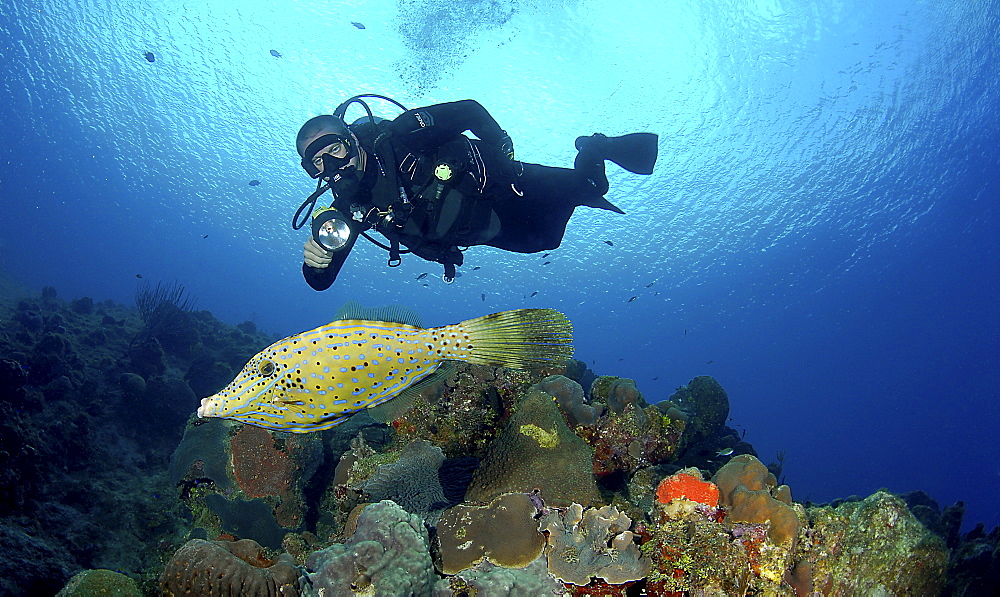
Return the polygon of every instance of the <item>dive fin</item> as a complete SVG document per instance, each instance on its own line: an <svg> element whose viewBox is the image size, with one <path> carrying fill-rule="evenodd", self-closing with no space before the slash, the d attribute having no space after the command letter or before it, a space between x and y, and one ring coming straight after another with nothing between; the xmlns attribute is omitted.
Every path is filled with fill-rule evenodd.
<svg viewBox="0 0 1000 597"><path fill-rule="evenodd" d="M593 152L603 159L610 160L624 169L637 174L648 175L653 172L658 152L658 134L643 132L628 134L616 137L607 137L598 133L588 137L579 137L576 141L576 147L582 152Z"/></svg>
<svg viewBox="0 0 1000 597"><path fill-rule="evenodd" d="M584 196L579 204L579 205L611 211L620 214L625 214L625 212L613 204L604 197L602 196Z"/></svg>

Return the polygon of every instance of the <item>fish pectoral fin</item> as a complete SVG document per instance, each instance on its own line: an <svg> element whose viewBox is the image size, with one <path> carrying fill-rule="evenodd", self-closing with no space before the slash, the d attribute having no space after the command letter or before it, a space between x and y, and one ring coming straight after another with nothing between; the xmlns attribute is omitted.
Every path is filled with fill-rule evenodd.
<svg viewBox="0 0 1000 597"><path fill-rule="evenodd" d="M277 405L294 406L304 406L304 402L300 400L289 398L280 398L272 401L272 403Z"/></svg>

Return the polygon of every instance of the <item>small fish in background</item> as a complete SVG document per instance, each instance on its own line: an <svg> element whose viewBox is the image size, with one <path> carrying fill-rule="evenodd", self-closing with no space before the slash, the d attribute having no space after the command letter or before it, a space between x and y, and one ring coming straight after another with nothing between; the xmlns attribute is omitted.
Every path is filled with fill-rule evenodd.
<svg viewBox="0 0 1000 597"><path fill-rule="evenodd" d="M249 186L257 186L261 184L261 183L259 180L255 179L251 180L248 183Z"/></svg>
<svg viewBox="0 0 1000 597"><path fill-rule="evenodd" d="M728 456L732 454L733 454L734 450L733 448L725 448L720 450L715 454L718 456Z"/></svg>
<svg viewBox="0 0 1000 597"><path fill-rule="evenodd" d="M476 266L472 268L472 271L475 271L480 269L482 267L480 266Z"/></svg>
<svg viewBox="0 0 1000 597"><path fill-rule="evenodd" d="M206 234L201 238L206 239L207 239L209 235L207 234Z"/></svg>
<svg viewBox="0 0 1000 597"><path fill-rule="evenodd" d="M550 253L546 253L542 255L542 258L546 258L550 255L552 254Z"/></svg>
<svg viewBox="0 0 1000 597"><path fill-rule="evenodd" d="M485 302L485 294L481 294L481 301Z"/></svg>
<svg viewBox="0 0 1000 597"><path fill-rule="evenodd" d="M414 279L419 280L420 280L424 278L429 274L425 272L420 274Z"/></svg>
<svg viewBox="0 0 1000 597"><path fill-rule="evenodd" d="M714 363L714 360L710 360L705 364L709 364L709 365Z"/></svg>
<svg viewBox="0 0 1000 597"><path fill-rule="evenodd" d="M361 23L356 21L352 21L351 24L355 27L360 30L362 30L366 29L365 25Z"/></svg>
<svg viewBox="0 0 1000 597"><path fill-rule="evenodd" d="M629 299L628 299L627 303L630 303L637 299L637 296L634 296Z"/></svg>
<svg viewBox="0 0 1000 597"><path fill-rule="evenodd" d="M684 336L686 336L688 332L688 331L686 328L684 331Z"/></svg>
<svg viewBox="0 0 1000 597"><path fill-rule="evenodd" d="M143 277L142 275L137 273L136 275L135 273L135 277L139 279L142 279Z"/></svg>
<svg viewBox="0 0 1000 597"><path fill-rule="evenodd" d="M655 376L655 377L651 379L654 381L655 381L659 379L659 376Z"/></svg>
<svg viewBox="0 0 1000 597"><path fill-rule="evenodd" d="M551 262L551 261L546 261L541 264L544 266L552 263Z"/></svg>
<svg viewBox="0 0 1000 597"><path fill-rule="evenodd" d="M282 58L282 54L276 50L272 49L270 51L270 55L271 55L276 58Z"/></svg>
<svg viewBox="0 0 1000 597"><path fill-rule="evenodd" d="M610 246L614 246L612 241L608 240L605 240L604 243Z"/></svg>
<svg viewBox="0 0 1000 597"><path fill-rule="evenodd" d="M655 284L652 282L648 284L644 287L649 288L651 287Z"/></svg>
<svg viewBox="0 0 1000 597"><path fill-rule="evenodd" d="M332 323L280 340L252 357L233 381L217 393L202 400L197 412L199 418L210 417L226 418L272 430L305 433L329 429L365 409L377 421L385 423L396 419L409 409L424 385L450 374L454 368L441 366L455 361L521 369L563 363L572 353L572 324L563 314L551 309L520 309L488 315L447 326L423 329L416 314L404 307L367 309L354 302L346 304Z"/></svg>
<svg viewBox="0 0 1000 597"><path fill-rule="evenodd" d="M528 296L533 297L537 296L538 292L539 291L534 291Z"/></svg>
<svg viewBox="0 0 1000 597"><path fill-rule="evenodd" d="M147 61L151 63L155 62L156 58L153 52L148 52L148 51L144 53L144 57Z"/></svg>

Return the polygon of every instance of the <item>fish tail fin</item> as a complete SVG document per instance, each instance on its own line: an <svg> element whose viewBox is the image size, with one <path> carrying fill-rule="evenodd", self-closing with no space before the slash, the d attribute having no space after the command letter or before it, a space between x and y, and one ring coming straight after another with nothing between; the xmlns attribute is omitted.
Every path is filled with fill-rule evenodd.
<svg viewBox="0 0 1000 597"><path fill-rule="evenodd" d="M552 364L561 364L572 355L572 325L565 315L553 309L517 309L484 316L441 328L444 340L455 339L446 346L444 357L471 363L522 369Z"/></svg>

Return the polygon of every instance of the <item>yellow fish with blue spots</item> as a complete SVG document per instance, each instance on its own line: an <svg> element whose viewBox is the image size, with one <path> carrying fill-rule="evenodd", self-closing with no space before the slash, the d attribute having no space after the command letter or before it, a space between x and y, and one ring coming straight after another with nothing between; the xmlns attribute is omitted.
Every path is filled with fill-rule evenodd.
<svg viewBox="0 0 1000 597"><path fill-rule="evenodd" d="M356 318L363 308L351 302L341 310L341 320L280 340L254 356L232 382L215 395L202 399L198 417L222 417L274 430L304 433L329 429L365 408L382 423L398 417L413 401L418 383L429 380L444 362L453 361L518 368L561 363L572 354L572 327L566 316L552 309L520 309L493 314L442 327L422 329L409 311L393 310L378 313L384 321Z"/></svg>

